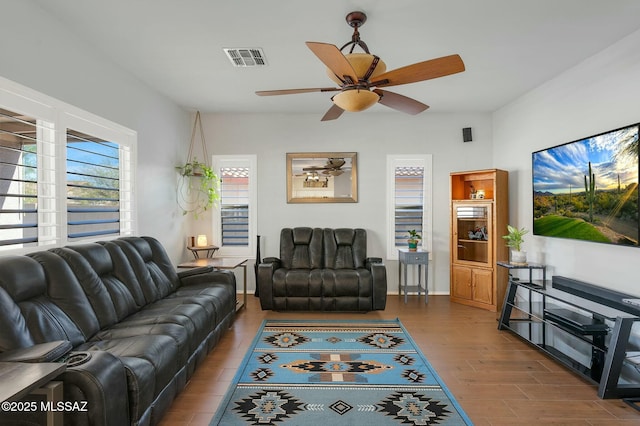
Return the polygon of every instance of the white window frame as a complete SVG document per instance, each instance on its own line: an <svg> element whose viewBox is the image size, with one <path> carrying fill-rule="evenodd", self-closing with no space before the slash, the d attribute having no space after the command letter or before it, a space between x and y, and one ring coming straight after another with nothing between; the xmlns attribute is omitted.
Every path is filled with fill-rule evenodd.
<svg viewBox="0 0 640 426"><path fill-rule="evenodd" d="M257 226L257 159L256 155L214 155L212 158L212 166L215 173L220 177L220 169L227 167L247 167L249 171L249 216L248 220L249 238L247 246L222 246L222 234L221 211L219 203L216 203L213 209L213 244L219 247L216 255L228 257L236 257L253 258L256 250Z"/></svg>
<svg viewBox="0 0 640 426"><path fill-rule="evenodd" d="M20 248L6 247L0 251L0 255L11 254L23 254L51 247L109 239L137 234L137 210L135 200L135 186L137 139L137 132L4 78L0 76L0 107L46 121L46 127L38 130L37 154L38 158L38 245ZM67 237L66 180L66 134L67 128L84 132L119 144L121 157L120 168L120 209L120 236L106 236L69 241Z"/></svg>
<svg viewBox="0 0 640 426"><path fill-rule="evenodd" d="M398 167L424 167L423 190L423 221L422 226L423 232L422 239L420 243L422 248L427 251L432 252L433 228L432 171L432 154L389 154L387 157L386 169L387 183L386 187L387 193L387 234L386 238L387 256L387 260L398 260L398 250L395 244L395 169Z"/></svg>

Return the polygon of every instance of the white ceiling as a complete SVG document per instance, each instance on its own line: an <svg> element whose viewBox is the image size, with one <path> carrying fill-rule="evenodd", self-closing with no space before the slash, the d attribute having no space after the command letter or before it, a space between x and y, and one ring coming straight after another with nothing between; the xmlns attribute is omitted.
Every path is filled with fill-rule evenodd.
<svg viewBox="0 0 640 426"><path fill-rule="evenodd" d="M443 78L395 87L392 91L414 98L431 106L430 111L493 111L598 52L640 28L640 1L634 0L221 0L32 0L60 21L73 33L124 69L185 108L209 112L316 112L320 118L330 106L331 93L312 93L258 98L253 92L263 90L332 86L323 65L305 45L305 41L327 42L340 47L351 39L352 30L344 20L349 11L364 11L369 19L359 32L372 53L382 57L388 70L457 52L466 64L466 72ZM234 68L228 60L222 48L260 47L264 50L269 66L260 68ZM377 104L367 113L389 110Z"/></svg>

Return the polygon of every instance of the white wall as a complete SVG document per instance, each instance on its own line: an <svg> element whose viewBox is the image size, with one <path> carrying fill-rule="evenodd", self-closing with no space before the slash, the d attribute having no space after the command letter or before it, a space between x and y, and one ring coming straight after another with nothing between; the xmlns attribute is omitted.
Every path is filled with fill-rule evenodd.
<svg viewBox="0 0 640 426"><path fill-rule="evenodd" d="M385 171L387 154L433 154L434 250L429 287L431 292L449 293L449 172L492 167L491 115L487 114L440 114L427 111L418 116L410 116L397 112L381 112L384 106L375 106L375 110L357 114L346 113L337 121L321 122L322 109L320 104L318 114L203 114L203 125L210 154L256 154L258 159L258 233L262 236L263 246L262 256L279 256L279 233L281 228L296 226L327 227L361 227L368 230L368 255L382 257L387 253L384 247L386 227L386 184ZM357 152L358 184L359 188L358 203L334 204L286 204L286 152L311 152L312 151ZM397 291L397 262L386 261L390 291ZM473 127L474 142L462 143L462 127Z"/></svg>
<svg viewBox="0 0 640 426"><path fill-rule="evenodd" d="M640 88L640 31L631 35L498 111L494 115L493 128L494 146L493 165L510 171L510 210L511 222L515 225L532 229L532 209L531 156L532 152L620 127L640 121L640 109L638 105ZM640 274L640 249L529 235L524 244L530 259L548 264L551 275L560 275L578 279L640 296L638 281Z"/></svg>
<svg viewBox="0 0 640 426"><path fill-rule="evenodd" d="M151 89L113 63L104 59L100 52L88 45L78 36L67 31L63 25L29 1L2 1L2 24L0 28L0 76L134 130L138 135L138 168L137 183L139 215L138 220L138 234L155 236L166 246L174 262L186 256L184 244L187 233L186 222L175 202L176 173L173 167L186 158L191 118L189 113Z"/></svg>

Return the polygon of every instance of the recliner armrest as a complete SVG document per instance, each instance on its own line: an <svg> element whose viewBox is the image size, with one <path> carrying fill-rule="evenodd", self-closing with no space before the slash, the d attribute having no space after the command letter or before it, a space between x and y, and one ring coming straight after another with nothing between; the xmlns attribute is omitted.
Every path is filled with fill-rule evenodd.
<svg viewBox="0 0 640 426"><path fill-rule="evenodd" d="M0 354L0 361L37 363L50 362L55 362L72 350L72 345L70 341L64 340L37 344L33 346L11 350L1 353Z"/></svg>
<svg viewBox="0 0 640 426"><path fill-rule="evenodd" d="M275 267L278 268L280 267L281 261L279 258L273 257L266 257L262 260L261 264L275 264Z"/></svg>

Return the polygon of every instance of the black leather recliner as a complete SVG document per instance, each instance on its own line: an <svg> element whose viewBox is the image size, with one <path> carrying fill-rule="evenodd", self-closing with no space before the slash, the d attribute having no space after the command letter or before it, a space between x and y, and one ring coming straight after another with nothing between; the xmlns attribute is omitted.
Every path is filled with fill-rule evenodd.
<svg viewBox="0 0 640 426"><path fill-rule="evenodd" d="M32 253L26 256L0 256L0 361L63 362L72 359L62 377L65 401L87 401L88 412L65 412L65 424L106 426L145 425L157 424L194 371L235 318L236 292L235 276L229 271L215 271L205 268L176 272L160 242L150 237L126 237L102 243L81 244Z"/></svg>
<svg viewBox="0 0 640 426"><path fill-rule="evenodd" d="M282 229L280 237L280 258L266 257L258 268L257 282L262 310L268 309L282 311L290 310L323 311L361 311L384 310L386 303L387 282L386 277L386 270L381 258L367 257L367 235L365 229L355 228L326 229L303 227Z"/></svg>

